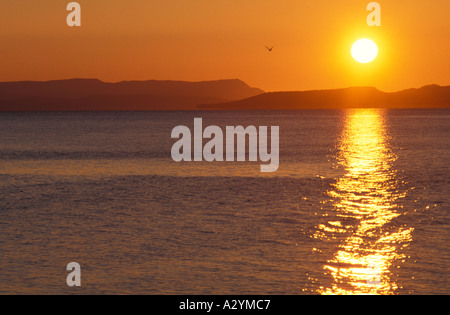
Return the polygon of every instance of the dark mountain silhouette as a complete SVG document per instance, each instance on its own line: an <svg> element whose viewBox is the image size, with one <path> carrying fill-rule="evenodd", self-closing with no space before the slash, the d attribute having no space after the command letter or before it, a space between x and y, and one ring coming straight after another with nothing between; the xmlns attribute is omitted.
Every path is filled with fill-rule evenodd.
<svg viewBox="0 0 450 315"><path fill-rule="evenodd" d="M108 83L93 79L74 79L44 82L0 82L0 111L109 111L162 110L268 110L313 109L370 108L450 108L450 86L443 87L436 85L431 85L416 89L412 89L391 93L386 93L371 87L356 87L343 89L294 92L278 92L266 93L259 89L250 87L240 80L226 80L195 82L173 81L127 81L116 83Z"/></svg>
<svg viewBox="0 0 450 315"><path fill-rule="evenodd" d="M116 83L108 83L93 79L72 79L65 80L42 82L0 82L0 111L110 111L115 110L119 111L126 110L193 110L200 104L212 104L242 99L264 93L261 89L252 88L240 80L227 80L196 82L170 81L127 81Z"/></svg>
<svg viewBox="0 0 450 315"><path fill-rule="evenodd" d="M410 89L398 92L390 93L381 92L375 88L369 87L356 87L344 89L297 92L278 92L266 93L242 100L219 104L203 105L199 106L199 109L230 110L279 110L302 109L331 109L354 108L450 108L450 86L443 87L436 85L431 85L416 89Z"/></svg>

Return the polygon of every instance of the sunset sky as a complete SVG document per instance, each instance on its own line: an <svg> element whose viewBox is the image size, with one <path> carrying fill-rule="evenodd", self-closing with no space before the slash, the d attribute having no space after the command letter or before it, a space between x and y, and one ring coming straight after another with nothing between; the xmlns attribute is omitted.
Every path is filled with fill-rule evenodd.
<svg viewBox="0 0 450 315"><path fill-rule="evenodd" d="M183 80L194 81L239 78L251 85L268 91L321 89L368 85L387 91L392 91L431 84L450 85L450 17L450 0L379 0L382 10L382 27L369 27L366 22L368 0L345 0L335 1L313 0L177 0L164 1L144 0L80 0L82 11L82 28L69 28L66 23L68 1L42 0L0 1L0 81L43 80L74 78L96 78L110 82L126 80ZM368 64L360 64L353 59L350 52L353 43L360 38L371 38L379 47L378 59ZM271 53L266 46L276 46Z"/></svg>

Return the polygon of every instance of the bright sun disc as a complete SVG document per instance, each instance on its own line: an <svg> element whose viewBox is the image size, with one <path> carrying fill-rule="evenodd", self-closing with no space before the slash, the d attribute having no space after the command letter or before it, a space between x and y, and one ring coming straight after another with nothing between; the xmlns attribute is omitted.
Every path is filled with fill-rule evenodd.
<svg viewBox="0 0 450 315"><path fill-rule="evenodd" d="M356 42L353 46L351 51L353 58L357 61L361 63L368 63L372 61L377 57L378 53L378 48L376 44L371 40L367 39L361 39Z"/></svg>

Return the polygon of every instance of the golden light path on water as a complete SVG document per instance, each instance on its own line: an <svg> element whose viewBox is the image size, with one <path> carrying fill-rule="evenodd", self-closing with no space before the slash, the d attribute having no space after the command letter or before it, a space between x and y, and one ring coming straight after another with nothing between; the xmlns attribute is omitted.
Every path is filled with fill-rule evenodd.
<svg viewBox="0 0 450 315"><path fill-rule="evenodd" d="M345 235L337 250L324 266L325 271L332 276L333 282L327 287L321 287L320 294L391 294L399 287L392 276L392 266L394 262L405 258L401 252L411 241L412 228L389 225L393 219L401 215L401 210L397 204L398 200L404 197L405 193L400 192L397 173L393 166L396 157L389 147L389 138L386 128L384 110L367 109L369 110L352 110L346 117L345 126L339 145L338 162L346 169L346 175L337 180L328 194L332 199L334 212L333 220L319 226L314 237L323 239Z"/></svg>

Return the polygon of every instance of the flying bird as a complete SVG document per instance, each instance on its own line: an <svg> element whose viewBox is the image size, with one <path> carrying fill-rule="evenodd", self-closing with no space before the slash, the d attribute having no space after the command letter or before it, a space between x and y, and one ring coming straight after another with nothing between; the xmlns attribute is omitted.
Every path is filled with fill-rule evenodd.
<svg viewBox="0 0 450 315"><path fill-rule="evenodd" d="M270 52L272 52L275 47L270 47L266 46L267 50Z"/></svg>

